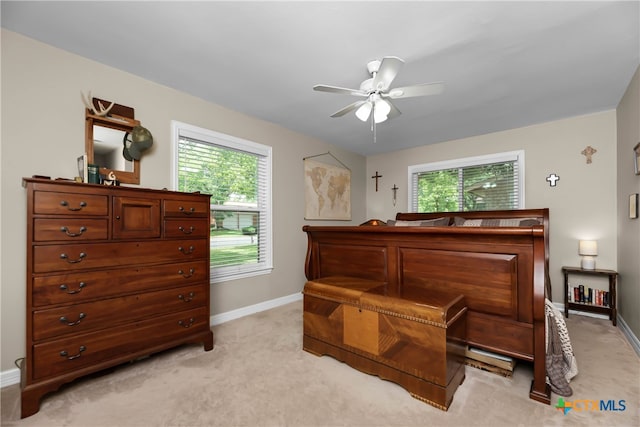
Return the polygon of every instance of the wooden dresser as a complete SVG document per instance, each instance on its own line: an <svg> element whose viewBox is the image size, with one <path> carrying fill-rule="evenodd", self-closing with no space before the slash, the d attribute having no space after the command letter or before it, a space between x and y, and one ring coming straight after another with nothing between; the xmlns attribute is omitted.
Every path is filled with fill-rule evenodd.
<svg viewBox="0 0 640 427"><path fill-rule="evenodd" d="M37 179L23 179L27 192L27 284L26 355L22 368L21 417L26 417L38 411L42 396L81 376L185 343L202 343L207 351L213 349L213 334L210 328L209 249L210 208L208 195L123 187L114 187Z"/></svg>

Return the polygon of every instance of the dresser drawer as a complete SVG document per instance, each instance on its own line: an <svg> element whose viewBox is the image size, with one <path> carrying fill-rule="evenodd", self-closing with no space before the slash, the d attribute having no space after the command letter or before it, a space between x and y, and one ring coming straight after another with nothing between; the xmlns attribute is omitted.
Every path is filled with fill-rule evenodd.
<svg viewBox="0 0 640 427"><path fill-rule="evenodd" d="M125 296L43 310L33 311L33 340L37 341L70 334L85 332L91 330L109 328L116 325L167 313L188 310L208 304L206 291L208 284L199 284L190 286Z"/></svg>
<svg viewBox="0 0 640 427"><path fill-rule="evenodd" d="M73 218L45 219L39 218L34 220L33 237L34 241L55 241L74 240L78 241L83 240L104 240L108 238L108 223L107 219Z"/></svg>
<svg viewBox="0 0 640 427"><path fill-rule="evenodd" d="M164 208L163 212L164 216L171 217L209 217L210 206L207 201L199 200L178 200L166 199L163 204Z"/></svg>
<svg viewBox="0 0 640 427"><path fill-rule="evenodd" d="M105 367L112 365L107 363L111 360L119 360L124 362L135 353L147 350L151 352L175 345L179 340L205 332L210 331L208 312L208 307L181 312L123 325L107 330L100 330L33 345L33 361L26 361L33 364L33 379L40 380L45 378L104 363Z"/></svg>
<svg viewBox="0 0 640 427"><path fill-rule="evenodd" d="M34 194L34 214L67 215L78 216L82 215L103 216L108 215L108 196L104 195L95 195L57 192L36 191Z"/></svg>
<svg viewBox="0 0 640 427"><path fill-rule="evenodd" d="M208 237L210 234L210 225L207 218L197 219L168 219L164 221L165 231L165 237L176 237L180 238L189 237Z"/></svg>
<svg viewBox="0 0 640 427"><path fill-rule="evenodd" d="M119 267L129 265L195 260L204 258L209 259L209 239L182 239L167 241L150 241L113 243L82 243L62 245L34 245L33 250L33 273L39 273L88 269L106 267Z"/></svg>
<svg viewBox="0 0 640 427"><path fill-rule="evenodd" d="M111 297L118 295L171 286L179 286L199 282L208 283L209 259L196 261L147 266L137 266L97 271L84 271L65 274L38 276L33 278L32 302L34 307L39 307L47 305L76 303L92 299Z"/></svg>

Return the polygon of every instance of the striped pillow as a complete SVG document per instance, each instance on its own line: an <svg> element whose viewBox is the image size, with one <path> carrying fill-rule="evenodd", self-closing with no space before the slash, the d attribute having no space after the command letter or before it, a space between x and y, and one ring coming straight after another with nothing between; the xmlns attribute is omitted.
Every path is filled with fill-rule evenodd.
<svg viewBox="0 0 640 427"><path fill-rule="evenodd" d="M501 218L499 219L485 218L483 219L466 219L460 226L467 227L508 227L529 226L541 224L539 220L535 218Z"/></svg>
<svg viewBox="0 0 640 427"><path fill-rule="evenodd" d="M434 219L426 220L417 220L413 221L397 220L391 220L387 221L387 225L402 226L420 226L424 227L437 226L449 226L449 217L442 217Z"/></svg>

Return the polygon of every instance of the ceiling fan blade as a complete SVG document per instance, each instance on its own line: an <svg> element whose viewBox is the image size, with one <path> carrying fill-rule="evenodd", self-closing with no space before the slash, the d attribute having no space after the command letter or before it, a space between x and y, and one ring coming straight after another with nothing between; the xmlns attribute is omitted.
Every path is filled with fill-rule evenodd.
<svg viewBox="0 0 640 427"><path fill-rule="evenodd" d="M352 89L326 85L316 85L312 88L316 91L344 94L367 97L367 93L357 89Z"/></svg>
<svg viewBox="0 0 640 427"><path fill-rule="evenodd" d="M435 82L433 83L429 83L409 86L396 88L390 90L386 96L393 99L406 98L412 97L434 95L442 93L444 90L444 82Z"/></svg>
<svg viewBox="0 0 640 427"><path fill-rule="evenodd" d="M357 101L353 103L352 103L331 115L330 117L340 117L358 108L367 101Z"/></svg>
<svg viewBox="0 0 640 427"><path fill-rule="evenodd" d="M372 83L373 90L387 90L389 87L404 63L404 61L397 57L384 57L381 62L378 70Z"/></svg>

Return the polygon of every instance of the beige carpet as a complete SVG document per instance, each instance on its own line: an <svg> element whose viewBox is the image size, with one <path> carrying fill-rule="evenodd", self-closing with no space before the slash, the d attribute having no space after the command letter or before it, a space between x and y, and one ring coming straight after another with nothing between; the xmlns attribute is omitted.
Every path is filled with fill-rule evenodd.
<svg viewBox="0 0 640 427"><path fill-rule="evenodd" d="M559 396L552 394L552 405L544 405L528 399L532 368L526 364L518 364L512 379L468 367L465 382L459 387L448 412L441 411L413 398L399 386L359 372L329 357L317 357L301 350L302 318L301 301L214 327L215 347L210 353L197 346L186 346L117 368L105 374L77 381L44 398L39 413L19 421L19 385L2 388L2 426L421 426L574 426L597 425L640 426L640 360L620 331L608 321L573 315L566 321L578 361L579 374L571 383L574 393L567 401L592 400L625 400L626 411L571 411L565 415L555 408Z"/></svg>

